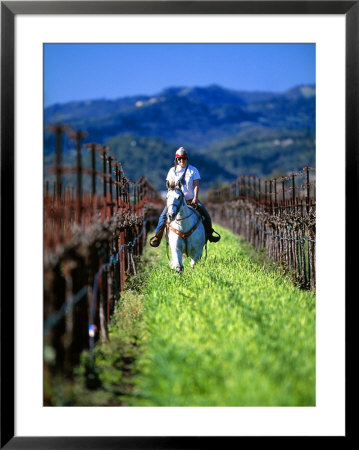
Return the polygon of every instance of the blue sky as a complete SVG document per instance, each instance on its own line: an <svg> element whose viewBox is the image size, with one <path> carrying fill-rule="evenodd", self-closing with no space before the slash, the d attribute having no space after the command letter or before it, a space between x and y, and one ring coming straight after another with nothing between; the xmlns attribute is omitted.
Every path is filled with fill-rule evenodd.
<svg viewBox="0 0 359 450"><path fill-rule="evenodd" d="M148 95L156 94L165 88L175 86L193 87L198 86L202 87L217 84L223 87L237 90L282 92L299 84L315 84L315 44L310 44L44 44L44 105L48 106L55 103L65 103L71 101L105 98L110 99L141 94Z"/></svg>

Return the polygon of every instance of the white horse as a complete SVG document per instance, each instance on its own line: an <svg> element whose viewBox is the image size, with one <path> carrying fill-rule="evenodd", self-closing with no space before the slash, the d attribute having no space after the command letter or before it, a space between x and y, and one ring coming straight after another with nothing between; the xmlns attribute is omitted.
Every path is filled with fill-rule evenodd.
<svg viewBox="0 0 359 450"><path fill-rule="evenodd" d="M172 258L170 262L172 268L177 270L178 274L183 271L182 256L184 254L191 259L190 263L192 268L201 259L204 245L206 241L205 236L205 231L200 214L193 207L188 207L183 193L178 184L175 187L168 190L167 197L167 234L168 244L170 248Z"/></svg>

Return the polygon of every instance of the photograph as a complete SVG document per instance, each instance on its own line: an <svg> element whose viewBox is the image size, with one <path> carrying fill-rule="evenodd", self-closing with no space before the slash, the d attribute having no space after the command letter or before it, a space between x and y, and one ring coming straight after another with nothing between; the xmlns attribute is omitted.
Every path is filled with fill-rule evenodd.
<svg viewBox="0 0 359 450"><path fill-rule="evenodd" d="M1 400L0 447L5 449L146 448L206 448L219 445L229 447L246 438L346 437L350 435L348 360L350 303L347 299L354 287L355 220L351 220L351 205L357 204L358 168L358 34L359 2L234 1L127 1L33 2L1 1Z"/></svg>
<svg viewBox="0 0 359 450"><path fill-rule="evenodd" d="M43 43L43 200L44 292L43 406L216 406L316 406L316 47L313 43Z"/></svg>

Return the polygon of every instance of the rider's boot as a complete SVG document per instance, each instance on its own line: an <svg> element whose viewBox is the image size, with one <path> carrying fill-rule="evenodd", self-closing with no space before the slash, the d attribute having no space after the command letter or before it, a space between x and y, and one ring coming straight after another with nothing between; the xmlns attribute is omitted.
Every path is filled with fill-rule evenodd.
<svg viewBox="0 0 359 450"><path fill-rule="evenodd" d="M209 240L211 242L217 242L219 241L221 237L218 232L216 232L212 227L211 230L206 230L207 240ZM216 236L212 233L214 233L218 236Z"/></svg>
<svg viewBox="0 0 359 450"><path fill-rule="evenodd" d="M218 242L219 241L221 237L212 227L212 221L210 215L202 203L200 206L200 212L202 216L205 229L206 237L206 241L214 242Z"/></svg>
<svg viewBox="0 0 359 450"><path fill-rule="evenodd" d="M205 221L204 223L206 235L206 240L210 242L217 242L220 240L221 236L212 228L212 225L211 220L209 224L208 221ZM215 233L216 235L212 234Z"/></svg>
<svg viewBox="0 0 359 450"><path fill-rule="evenodd" d="M156 234L151 238L149 242L152 247L157 247L160 245L165 227L167 227L166 226L165 222L160 228Z"/></svg>

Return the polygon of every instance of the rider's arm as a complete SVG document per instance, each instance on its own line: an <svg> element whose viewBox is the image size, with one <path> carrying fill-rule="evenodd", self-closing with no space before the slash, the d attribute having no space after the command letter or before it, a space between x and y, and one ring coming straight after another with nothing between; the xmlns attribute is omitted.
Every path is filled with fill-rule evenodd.
<svg viewBox="0 0 359 450"><path fill-rule="evenodd" d="M190 203L195 204L198 202L199 185L199 179L193 181L194 191L194 196L192 202Z"/></svg>

